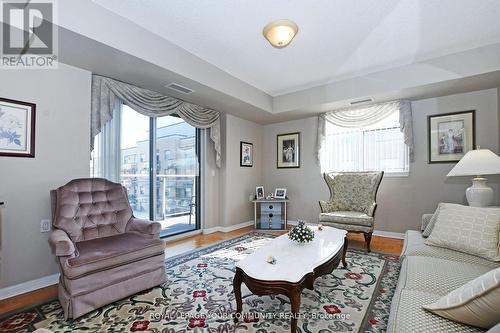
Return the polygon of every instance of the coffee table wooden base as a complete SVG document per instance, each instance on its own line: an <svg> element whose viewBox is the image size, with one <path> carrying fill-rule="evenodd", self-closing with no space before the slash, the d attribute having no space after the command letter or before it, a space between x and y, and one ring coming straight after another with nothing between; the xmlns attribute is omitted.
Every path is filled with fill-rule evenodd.
<svg viewBox="0 0 500 333"><path fill-rule="evenodd" d="M253 294L261 296L266 295L272 295L281 294L286 296L290 299L291 307L291 332L295 333L297 329L297 322L299 314L301 291L306 288L312 290L314 289L313 285L315 279L323 275L330 274L339 264L342 261L344 269L347 265L345 259L348 243L347 237L345 237L342 251L340 251L329 260L321 265L315 268L314 271L304 276L300 281L295 283L284 281L267 281L255 279L249 276L241 269L237 267L233 281L233 285L237 308L234 322L237 323L242 312L242 305L241 284L244 283Z"/></svg>

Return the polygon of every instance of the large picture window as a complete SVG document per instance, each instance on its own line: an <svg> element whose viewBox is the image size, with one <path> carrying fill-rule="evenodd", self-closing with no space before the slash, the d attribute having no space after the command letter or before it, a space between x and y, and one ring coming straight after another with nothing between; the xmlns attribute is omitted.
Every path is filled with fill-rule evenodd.
<svg viewBox="0 0 500 333"><path fill-rule="evenodd" d="M136 217L157 221L162 224L162 236L169 236L197 229L199 225L200 179L199 174L199 130L188 124L179 117L171 116L152 118L139 114L124 104L115 111L113 118L96 138L91 164L91 176L101 177L122 183L127 190L131 206Z"/></svg>
<svg viewBox="0 0 500 333"><path fill-rule="evenodd" d="M399 112L396 110L377 123L368 126L352 127L341 127L327 121L325 123L325 140L321 155L322 172L385 171L387 175L407 175L409 171L409 147L405 144L403 134L400 129Z"/></svg>

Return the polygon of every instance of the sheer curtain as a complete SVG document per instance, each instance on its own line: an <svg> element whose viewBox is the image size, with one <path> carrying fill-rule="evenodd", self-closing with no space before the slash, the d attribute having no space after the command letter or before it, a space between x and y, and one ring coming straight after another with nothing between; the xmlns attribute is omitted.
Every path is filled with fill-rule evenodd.
<svg viewBox="0 0 500 333"><path fill-rule="evenodd" d="M121 150L120 146L121 140L121 102L117 101L114 105L113 118L102 127L100 134L96 139L94 145L94 149L92 153L93 169L93 177L99 177L108 179L114 182L120 183L121 179L120 175L121 171Z"/></svg>
<svg viewBox="0 0 500 333"><path fill-rule="evenodd" d="M413 161L413 134L412 119L411 102L406 100L400 100L352 108L348 108L336 110L322 114L318 118L318 125L317 148L316 153L318 162L321 166L321 158L325 148L326 128L326 123L329 122L339 127L346 128L356 128L369 126L380 122L395 112L399 112L399 129L403 134L404 142L408 147L409 151L410 161Z"/></svg>

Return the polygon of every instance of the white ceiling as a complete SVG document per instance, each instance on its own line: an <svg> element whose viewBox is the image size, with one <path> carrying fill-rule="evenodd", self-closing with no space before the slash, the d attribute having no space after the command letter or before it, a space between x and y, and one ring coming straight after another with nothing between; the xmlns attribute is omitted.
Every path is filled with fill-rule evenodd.
<svg viewBox="0 0 500 333"><path fill-rule="evenodd" d="M500 42L500 1L496 0L331 0L256 0L248 1L226 0L211 1L185 0L153 1L94 0L94 2L158 35L241 80L271 95L276 96L358 76L363 75ZM283 18L291 19L299 25L299 32L291 45L283 49L273 49L261 35L262 27L270 21Z"/></svg>

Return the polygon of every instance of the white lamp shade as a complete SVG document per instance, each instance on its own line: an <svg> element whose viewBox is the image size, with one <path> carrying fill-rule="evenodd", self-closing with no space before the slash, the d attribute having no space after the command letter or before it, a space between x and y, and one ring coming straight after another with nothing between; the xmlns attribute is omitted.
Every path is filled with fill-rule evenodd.
<svg viewBox="0 0 500 333"><path fill-rule="evenodd" d="M491 151L487 149L479 149L475 150L472 150L466 153L462 158L448 174L447 176L478 176L485 175L500 174L500 157Z"/></svg>

